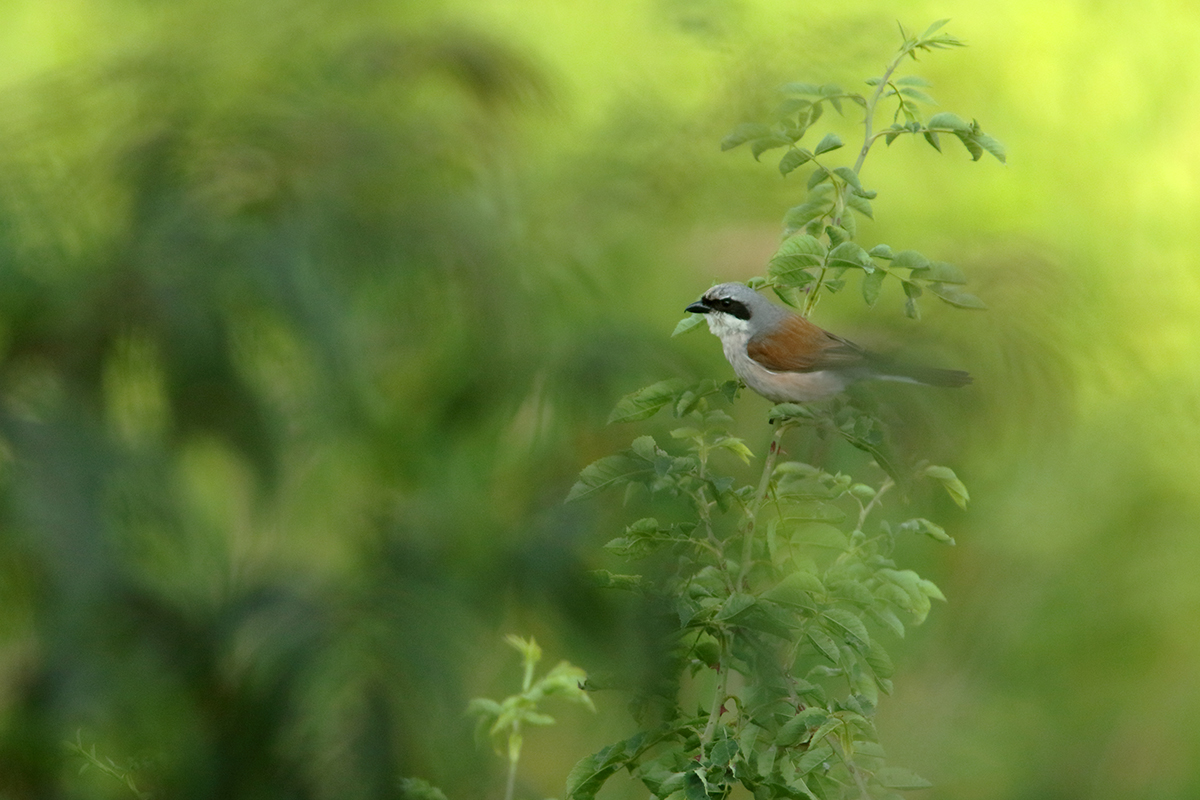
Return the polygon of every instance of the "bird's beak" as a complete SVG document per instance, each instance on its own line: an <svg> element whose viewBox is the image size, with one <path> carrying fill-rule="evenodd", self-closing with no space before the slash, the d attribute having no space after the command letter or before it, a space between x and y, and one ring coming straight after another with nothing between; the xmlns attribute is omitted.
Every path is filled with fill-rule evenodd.
<svg viewBox="0 0 1200 800"><path fill-rule="evenodd" d="M709 313L711 309L701 301L697 301L686 307L685 311L691 313L704 314Z"/></svg>

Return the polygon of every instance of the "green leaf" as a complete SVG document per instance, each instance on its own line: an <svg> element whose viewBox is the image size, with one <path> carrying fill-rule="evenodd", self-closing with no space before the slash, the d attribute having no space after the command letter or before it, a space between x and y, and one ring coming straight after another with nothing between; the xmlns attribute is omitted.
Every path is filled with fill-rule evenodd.
<svg viewBox="0 0 1200 800"><path fill-rule="evenodd" d="M734 620L739 627L772 635L788 641L794 640L797 624L793 611L783 609L769 601L757 603L738 616Z"/></svg>
<svg viewBox="0 0 1200 800"><path fill-rule="evenodd" d="M911 296L906 297L904 311L905 309L905 315L912 319L916 320L920 320L920 313L918 304L915 297Z"/></svg>
<svg viewBox="0 0 1200 800"><path fill-rule="evenodd" d="M799 98L788 98L781 103L776 109L775 116L779 119L789 117L798 112L811 106L811 101Z"/></svg>
<svg viewBox="0 0 1200 800"><path fill-rule="evenodd" d="M894 673L894 665L885 649L876 640L872 640L868 649L864 654L864 657L871 669L878 678L886 678L891 677Z"/></svg>
<svg viewBox="0 0 1200 800"><path fill-rule="evenodd" d="M820 119L823 114L824 108L822 102L818 101L810 107L808 117L808 125L813 125Z"/></svg>
<svg viewBox="0 0 1200 800"><path fill-rule="evenodd" d="M955 543L953 538L948 535L942 527L924 518L916 518L905 521L899 525L898 531L905 533L917 533L926 535L936 540L952 545Z"/></svg>
<svg viewBox="0 0 1200 800"><path fill-rule="evenodd" d="M741 439L734 437L727 437L719 440L715 443L715 447L728 450L738 456L743 462L748 464L753 457L753 453Z"/></svg>
<svg viewBox="0 0 1200 800"><path fill-rule="evenodd" d="M493 700L486 698L474 698L468 703L467 712L468 714L482 717L486 719L489 725L503 710L501 704Z"/></svg>
<svg viewBox="0 0 1200 800"><path fill-rule="evenodd" d="M847 206L873 220L873 209L868 199L856 192L852 192L847 195L846 200Z"/></svg>
<svg viewBox="0 0 1200 800"><path fill-rule="evenodd" d="M794 403L783 403L773 406L768 413L768 419L771 424L787 419L797 417L807 419L815 419L813 411L805 405ZM776 471L780 473L785 465L781 465ZM798 462L786 462L790 465Z"/></svg>
<svg viewBox="0 0 1200 800"><path fill-rule="evenodd" d="M835 640L827 633L823 630L819 628L813 627L806 632L806 636L817 649L822 654L833 664L838 664L840 659L840 650Z"/></svg>
<svg viewBox="0 0 1200 800"><path fill-rule="evenodd" d="M848 634L856 639L865 646L870 642L869 634L863 622L859 617L844 609L833 607L822 612L822 616L833 626L832 631Z"/></svg>
<svg viewBox="0 0 1200 800"><path fill-rule="evenodd" d="M636 437L631 444L630 450L635 454L645 460L651 462L656 461L660 453L653 437L648 435Z"/></svg>
<svg viewBox="0 0 1200 800"><path fill-rule="evenodd" d="M972 131L972 126L960 117L953 113L949 112L941 112L934 115L928 120L927 127L933 129L947 129L954 132L963 132L968 133Z"/></svg>
<svg viewBox="0 0 1200 800"><path fill-rule="evenodd" d="M753 595L737 592L730 595L716 615L714 619L721 620L726 620L731 619L743 613L756 603L756 599Z"/></svg>
<svg viewBox="0 0 1200 800"><path fill-rule="evenodd" d="M704 316L695 314L689 314L678 322L671 335L673 337L678 336L700 327L704 324Z"/></svg>
<svg viewBox="0 0 1200 800"><path fill-rule="evenodd" d="M937 105L936 101L926 93L914 88L908 87L900 89L899 94L905 97L928 105Z"/></svg>
<svg viewBox="0 0 1200 800"><path fill-rule="evenodd" d="M895 257L889 245L879 244L868 250L870 257L891 260Z"/></svg>
<svg viewBox="0 0 1200 800"><path fill-rule="evenodd" d="M803 294L799 287L793 286L772 285L772 290L781 301L793 308L800 309L803 305Z"/></svg>
<svg viewBox="0 0 1200 800"><path fill-rule="evenodd" d="M835 716L831 716L815 731L810 739L810 746L814 745L823 741L836 731L844 727L846 723L840 718Z"/></svg>
<svg viewBox="0 0 1200 800"><path fill-rule="evenodd" d="M788 151L780 160L779 167L781 174L785 176L800 166L812 159L812 153L806 149L802 148L795 148Z"/></svg>
<svg viewBox="0 0 1200 800"><path fill-rule="evenodd" d="M738 745L735 739L723 739L713 744L709 754L709 762L714 765L720 767L727 766L738 751Z"/></svg>
<svg viewBox="0 0 1200 800"><path fill-rule="evenodd" d="M648 582L640 575L615 574L610 570L591 570L589 574L596 586L603 589L614 589L635 591L649 586Z"/></svg>
<svg viewBox="0 0 1200 800"><path fill-rule="evenodd" d="M897 85L904 86L914 86L929 87L933 86L932 82L920 76L914 75L906 75L894 81Z"/></svg>
<svg viewBox="0 0 1200 800"><path fill-rule="evenodd" d="M833 173L843 180L844 182L855 190L861 192L863 189L858 176L851 167L843 166L833 168Z"/></svg>
<svg viewBox="0 0 1200 800"><path fill-rule="evenodd" d="M923 135L925 139L933 148L939 152L942 152L940 142L937 133L932 131L925 131Z"/></svg>
<svg viewBox="0 0 1200 800"><path fill-rule="evenodd" d="M932 783L911 770L900 767L883 767L876 772L874 777L882 785L887 788L905 790L923 789L931 787Z"/></svg>
<svg viewBox="0 0 1200 800"><path fill-rule="evenodd" d="M987 308L986 304L979 298L964 291L959 287L950 283L932 282L927 285L932 293L944 301L956 307L967 309L977 309L982 310Z"/></svg>
<svg viewBox="0 0 1200 800"><path fill-rule="evenodd" d="M917 624L923 622L930 610L930 596L922 587L922 579L912 570L885 569L877 570L876 574L886 582L878 587L876 594L882 599L913 614Z"/></svg>
<svg viewBox="0 0 1200 800"><path fill-rule="evenodd" d="M770 136L771 132L767 126L755 123L744 123L737 126L732 132L721 140L720 149L724 151L734 148L748 141Z"/></svg>
<svg viewBox="0 0 1200 800"><path fill-rule="evenodd" d="M831 265L845 266L862 269L869 271L874 271L875 265L866 251L853 241L844 241L829 251L826 261Z"/></svg>
<svg viewBox="0 0 1200 800"><path fill-rule="evenodd" d="M820 551L840 552L845 550L847 546L846 535L838 528L827 523L819 522L808 522L797 526L789 535L789 539L793 545L811 548Z"/></svg>
<svg viewBox="0 0 1200 800"><path fill-rule="evenodd" d="M857 235L857 223L855 215L848 206L840 218L841 226L845 231L848 239L854 239Z"/></svg>
<svg viewBox="0 0 1200 800"><path fill-rule="evenodd" d="M983 149L972 134L968 132L956 132L956 135L962 143L967 149L974 161L978 161L981 157L983 153Z"/></svg>
<svg viewBox="0 0 1200 800"><path fill-rule="evenodd" d="M813 151L814 155L819 155L839 148L843 146L842 140L834 133L830 132L824 136Z"/></svg>
<svg viewBox="0 0 1200 800"><path fill-rule="evenodd" d="M949 263L941 261L931 261L928 270L920 276L924 279L933 282L939 282L955 284L964 284L967 282L966 277L959 268Z"/></svg>
<svg viewBox="0 0 1200 800"><path fill-rule="evenodd" d="M790 209L785 215L783 222L784 227L789 230L801 230L810 223L823 217L831 211L833 206L833 201L822 197L818 197Z"/></svg>
<svg viewBox="0 0 1200 800"><path fill-rule="evenodd" d="M952 469L944 466L931 465L925 468L923 474L941 482L943 486L954 502L961 508L965 509L969 500L968 490Z"/></svg>
<svg viewBox="0 0 1200 800"><path fill-rule="evenodd" d="M985 150L996 158L1002 163L1006 163L1006 152L1004 147L999 141L988 135L978 131L974 137L976 142Z"/></svg>
<svg viewBox="0 0 1200 800"><path fill-rule="evenodd" d="M683 792L683 800L712 800L707 790L705 780L702 776L702 771L698 768L689 771L685 774ZM671 798L675 793L671 793L666 795Z"/></svg>
<svg viewBox="0 0 1200 800"><path fill-rule="evenodd" d="M812 275L804 271L809 268L822 266L826 255L826 247L814 237L806 234L798 234L790 237L784 241L769 262L768 275L771 280L785 286L797 286L802 287L812 281Z"/></svg>
<svg viewBox="0 0 1200 800"><path fill-rule="evenodd" d="M615 538L604 545L606 550L628 558L644 558L659 549L672 543L676 538L672 530L662 527L656 518L643 518L629 525L624 536Z"/></svg>
<svg viewBox="0 0 1200 800"><path fill-rule="evenodd" d="M825 723L829 718L828 712L821 708L807 708L789 719L781 726L774 740L774 745L778 747L790 747L807 739L807 733L810 728L817 728Z"/></svg>
<svg viewBox="0 0 1200 800"><path fill-rule="evenodd" d="M825 181L828 181L832 173L828 170L818 164L818 168L813 170L810 174L806 185L810 192L819 184Z"/></svg>
<svg viewBox="0 0 1200 800"><path fill-rule="evenodd" d="M400 795L408 800L448 800L441 790L422 779L416 778L401 778L399 782ZM135 790L140 800L149 800L151 794ZM130 789L134 788L131 777L127 777L126 782Z"/></svg>
<svg viewBox="0 0 1200 800"><path fill-rule="evenodd" d="M784 605L803 607L810 606L813 601L812 594L821 595L825 594L825 588L816 574L810 571L800 570L791 573L783 578L780 582L763 594L765 599Z"/></svg>
<svg viewBox="0 0 1200 800"><path fill-rule="evenodd" d="M792 140L787 137L780 134L772 134L766 137L754 140L751 146L751 151L756 161L766 151L791 144Z"/></svg>
<svg viewBox="0 0 1200 800"><path fill-rule="evenodd" d="M898 638L904 638L906 631L903 623L890 608L873 608L868 611L872 616L875 619L894 633Z"/></svg>
<svg viewBox="0 0 1200 800"><path fill-rule="evenodd" d="M619 486L635 481L646 481L654 475L653 466L643 459L633 458L623 453L602 458L581 470L580 476L567 495L566 502L571 502L589 498L607 489Z"/></svg>
<svg viewBox="0 0 1200 800"><path fill-rule="evenodd" d="M927 597L945 602L946 598L939 588L933 582L926 579L920 579L918 582L919 590Z"/></svg>
<svg viewBox="0 0 1200 800"><path fill-rule="evenodd" d="M844 579L837 572L829 576L829 588L831 596L848 601L854 605L865 608L873 604L873 596L865 584L857 579Z"/></svg>
<svg viewBox="0 0 1200 800"><path fill-rule="evenodd" d="M893 255L891 267L915 270L922 270L930 267L930 261L924 256L918 252L910 249L901 251Z"/></svg>
<svg viewBox="0 0 1200 800"><path fill-rule="evenodd" d="M934 22L923 32L919 38L922 40L928 39L935 33L947 24L951 20L948 18L944 18Z"/></svg>
<svg viewBox="0 0 1200 800"><path fill-rule="evenodd" d="M615 743L581 759L572 769L568 775L566 785L568 800L594 800L596 794L607 780L626 764L627 743L633 739Z"/></svg>
<svg viewBox="0 0 1200 800"><path fill-rule="evenodd" d="M678 394L687 383L677 379L670 379L646 386L620 399L610 414L608 424L620 422L632 422L647 419L675 400Z"/></svg>
<svg viewBox="0 0 1200 800"><path fill-rule="evenodd" d="M555 724L555 718L543 713L525 709L519 715L521 723L541 727L551 726Z"/></svg>
<svg viewBox="0 0 1200 800"><path fill-rule="evenodd" d="M795 762L796 773L801 776L823 768L824 763L833 760L833 748L828 744L822 743L811 748Z"/></svg>
<svg viewBox="0 0 1200 800"><path fill-rule="evenodd" d="M785 93L791 94L808 95L821 95L821 88L811 83L793 82L782 86L780 90Z"/></svg>
<svg viewBox="0 0 1200 800"><path fill-rule="evenodd" d="M869 272L864 272L861 284L861 290L864 301L868 307L873 307L877 301L886 272L882 269L878 268Z"/></svg>
<svg viewBox="0 0 1200 800"><path fill-rule="evenodd" d="M799 743L803 737L807 734L808 728L806 721L798 717L793 717L781 726L774 739L774 745L778 747L791 747Z"/></svg>

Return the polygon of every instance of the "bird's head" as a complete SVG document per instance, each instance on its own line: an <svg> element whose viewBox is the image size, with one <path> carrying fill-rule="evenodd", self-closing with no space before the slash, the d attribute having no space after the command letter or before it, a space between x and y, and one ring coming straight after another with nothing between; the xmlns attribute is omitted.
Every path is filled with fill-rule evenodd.
<svg viewBox="0 0 1200 800"><path fill-rule="evenodd" d="M710 330L715 334L722 337L733 334L753 335L775 319L783 310L746 285L739 283L723 283L710 288L695 302L689 305L685 310L692 313L705 314Z"/></svg>

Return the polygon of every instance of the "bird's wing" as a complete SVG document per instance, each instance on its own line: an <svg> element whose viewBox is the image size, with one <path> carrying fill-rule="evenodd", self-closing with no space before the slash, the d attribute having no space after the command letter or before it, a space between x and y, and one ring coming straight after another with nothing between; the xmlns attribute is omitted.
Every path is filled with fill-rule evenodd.
<svg viewBox="0 0 1200 800"><path fill-rule="evenodd" d="M808 372L826 369L847 368L861 364L867 357L866 352L857 345L827 332L798 315L786 318L770 335L759 334L751 338L747 345L747 353L751 359L767 369L778 372Z"/></svg>

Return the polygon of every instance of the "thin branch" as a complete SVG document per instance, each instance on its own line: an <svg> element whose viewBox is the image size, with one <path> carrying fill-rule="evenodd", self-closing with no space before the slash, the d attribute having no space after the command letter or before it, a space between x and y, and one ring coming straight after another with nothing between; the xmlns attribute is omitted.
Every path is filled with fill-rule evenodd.
<svg viewBox="0 0 1200 800"><path fill-rule="evenodd" d="M878 505L882 497L886 492L895 487L895 482L889 475L880 486L878 490L868 503L862 507L856 528L862 531L869 513Z"/></svg>
<svg viewBox="0 0 1200 800"><path fill-rule="evenodd" d="M873 121L875 110L884 90L890 82L891 75L897 68L908 51L907 47L903 48L887 68L870 99L867 104L864 115L864 142L853 168L855 175L859 174L875 138L873 134Z"/></svg>
<svg viewBox="0 0 1200 800"><path fill-rule="evenodd" d="M724 704L727 693L729 668L722 660L717 667L719 676L717 686L715 687L707 723L701 738L702 745L712 741Z"/></svg>
<svg viewBox="0 0 1200 800"><path fill-rule="evenodd" d="M792 426L786 421L780 421L769 448L755 499L747 515L747 521L743 540L742 561L737 584L744 587L752 561L753 547L757 518L764 502L779 451L783 434Z"/></svg>

